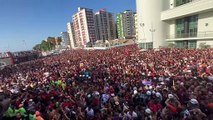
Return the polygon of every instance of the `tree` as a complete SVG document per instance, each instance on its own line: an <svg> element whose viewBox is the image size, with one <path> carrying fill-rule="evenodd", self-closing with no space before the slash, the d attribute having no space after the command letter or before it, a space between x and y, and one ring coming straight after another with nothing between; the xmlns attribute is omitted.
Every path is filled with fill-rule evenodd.
<svg viewBox="0 0 213 120"><path fill-rule="evenodd" d="M53 44L54 46L54 47L58 45L61 45L62 39L61 37L48 37L47 40L47 42L49 42Z"/></svg>
<svg viewBox="0 0 213 120"><path fill-rule="evenodd" d="M54 49L54 47L53 43L43 40L43 42L42 40L40 47L41 45L41 50L44 51L49 51Z"/></svg>
<svg viewBox="0 0 213 120"><path fill-rule="evenodd" d="M36 50L41 51L41 44L36 44L33 48L33 50Z"/></svg>
<svg viewBox="0 0 213 120"><path fill-rule="evenodd" d="M47 40L48 43L51 43L54 47L58 44L57 43L55 39L55 37L48 37Z"/></svg>
<svg viewBox="0 0 213 120"><path fill-rule="evenodd" d="M207 43L200 43L199 46L201 49L206 49L211 48L211 46L206 44Z"/></svg>
<svg viewBox="0 0 213 120"><path fill-rule="evenodd" d="M56 44L57 45L61 45L62 39L61 37L57 37L55 38Z"/></svg>
<svg viewBox="0 0 213 120"><path fill-rule="evenodd" d="M58 46L61 45L62 39L61 37L48 37L46 41L44 40L41 41L41 44L38 44L33 47L34 50L47 51L49 51L54 49Z"/></svg>

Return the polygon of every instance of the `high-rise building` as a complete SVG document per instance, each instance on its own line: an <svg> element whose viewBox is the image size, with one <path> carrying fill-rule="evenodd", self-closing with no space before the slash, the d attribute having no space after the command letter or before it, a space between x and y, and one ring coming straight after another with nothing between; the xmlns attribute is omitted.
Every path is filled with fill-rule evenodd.
<svg viewBox="0 0 213 120"><path fill-rule="evenodd" d="M68 32L61 32L62 43L63 43L65 47L70 47L70 41Z"/></svg>
<svg viewBox="0 0 213 120"><path fill-rule="evenodd" d="M123 21L124 23L123 18L123 14L121 13L119 14L117 14L116 17L116 22L117 30L116 28L117 32L117 35L119 39L123 39L124 37L124 28L123 23L124 25Z"/></svg>
<svg viewBox="0 0 213 120"><path fill-rule="evenodd" d="M135 23L135 17L136 13L130 10L127 10L122 13L117 14L116 18L117 28L118 37L119 39L123 39L134 38L136 36Z"/></svg>
<svg viewBox="0 0 213 120"><path fill-rule="evenodd" d="M166 46L170 44L174 44L178 48L199 48L203 44L209 45L213 47L213 0L147 0L149 1L143 0L136 0L137 7L138 29L138 41L142 48L158 48L161 46Z"/></svg>
<svg viewBox="0 0 213 120"><path fill-rule="evenodd" d="M69 22L70 23L67 23L68 32L69 38L70 43L69 41L70 45L70 48L73 49L76 47L77 47L76 41L75 38L75 32L74 28L73 23Z"/></svg>
<svg viewBox="0 0 213 120"><path fill-rule="evenodd" d="M93 11L92 9L84 8L79 7L77 13L73 15L72 20L73 20L73 24L75 36L76 46L79 47L85 47L88 42L89 44L89 42L93 44L96 40L96 34L94 20L94 16Z"/></svg>
<svg viewBox="0 0 213 120"><path fill-rule="evenodd" d="M138 28L137 23L138 25L137 21L138 23L137 18L137 14L135 14L135 37L137 41L138 37Z"/></svg>
<svg viewBox="0 0 213 120"><path fill-rule="evenodd" d="M95 13L95 20L96 32L96 36L97 40L112 40L116 38L116 34L115 27L114 18L112 13L106 11L106 9L103 9L99 10L99 11Z"/></svg>

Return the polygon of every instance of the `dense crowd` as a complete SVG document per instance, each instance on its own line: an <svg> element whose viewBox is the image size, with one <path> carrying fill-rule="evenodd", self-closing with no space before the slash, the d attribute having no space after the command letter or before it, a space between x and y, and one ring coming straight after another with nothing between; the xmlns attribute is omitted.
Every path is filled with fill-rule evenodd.
<svg viewBox="0 0 213 120"><path fill-rule="evenodd" d="M14 52L11 54L15 57L19 57L30 56L34 54L39 54L39 52L37 51L25 51L21 52Z"/></svg>
<svg viewBox="0 0 213 120"><path fill-rule="evenodd" d="M3 119L8 120L82 120L211 120L213 116L213 49L206 49L202 50L196 49L170 49L164 48L156 50L152 49L150 50L142 51L134 45L130 45L124 47L114 48L107 50L76 50L66 51L61 54L15 65L7 67L0 72L0 80L1 84L0 92L5 94L6 97L11 98L11 105L5 113Z"/></svg>

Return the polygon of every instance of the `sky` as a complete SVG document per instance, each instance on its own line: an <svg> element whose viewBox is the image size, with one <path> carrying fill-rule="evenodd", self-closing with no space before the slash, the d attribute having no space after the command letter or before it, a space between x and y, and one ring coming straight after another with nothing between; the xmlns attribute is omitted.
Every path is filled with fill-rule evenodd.
<svg viewBox="0 0 213 120"><path fill-rule="evenodd" d="M68 30L66 24L72 20L72 15L76 13L78 7L85 7L93 9L93 13L105 7L109 12L117 13L121 12L125 10L131 10L136 11L136 0L0 0L0 52L12 51L16 51L31 50L33 46L39 43L43 40L50 36L60 36L60 32Z"/></svg>

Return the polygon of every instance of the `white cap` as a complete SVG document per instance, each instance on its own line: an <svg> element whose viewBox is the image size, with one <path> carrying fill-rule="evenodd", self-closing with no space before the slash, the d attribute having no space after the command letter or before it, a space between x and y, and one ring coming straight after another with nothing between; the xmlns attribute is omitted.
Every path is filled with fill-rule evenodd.
<svg viewBox="0 0 213 120"><path fill-rule="evenodd" d="M146 113L151 114L152 111L148 108L145 110Z"/></svg>
<svg viewBox="0 0 213 120"><path fill-rule="evenodd" d="M171 79L169 78L164 79L167 81L168 81Z"/></svg>
<svg viewBox="0 0 213 120"><path fill-rule="evenodd" d="M86 96L89 98L92 96L89 94Z"/></svg>
<svg viewBox="0 0 213 120"><path fill-rule="evenodd" d="M117 101L114 103L117 105L119 105L119 102Z"/></svg>
<svg viewBox="0 0 213 120"><path fill-rule="evenodd" d="M133 90L135 91L132 93L137 94L138 93L137 90Z"/></svg>
<svg viewBox="0 0 213 120"><path fill-rule="evenodd" d="M160 82L160 84L164 85L165 83L164 82Z"/></svg>
<svg viewBox="0 0 213 120"><path fill-rule="evenodd" d="M97 91L96 90L95 95L99 95L101 94Z"/></svg>
<svg viewBox="0 0 213 120"><path fill-rule="evenodd" d="M196 99L192 99L191 98L190 103L194 104L198 104L198 101Z"/></svg>
<svg viewBox="0 0 213 120"><path fill-rule="evenodd" d="M147 95L151 95L151 92L149 91L146 92Z"/></svg>
<svg viewBox="0 0 213 120"><path fill-rule="evenodd" d="M155 97L161 97L161 95L158 91L155 95L157 96Z"/></svg>
<svg viewBox="0 0 213 120"><path fill-rule="evenodd" d="M172 94L168 94L168 98L170 99L174 97Z"/></svg>

